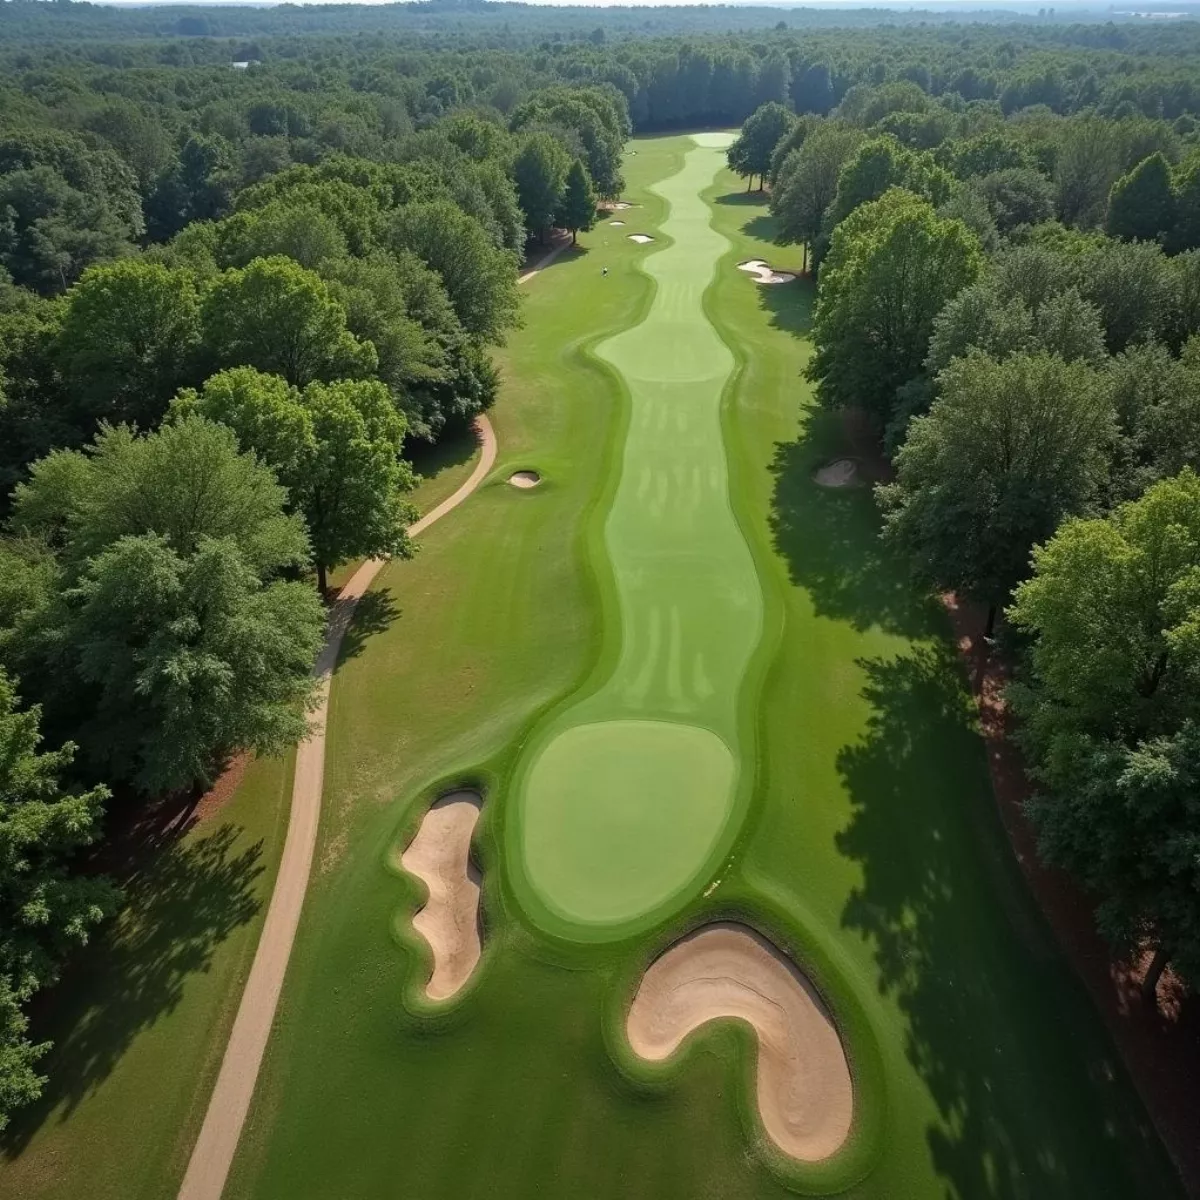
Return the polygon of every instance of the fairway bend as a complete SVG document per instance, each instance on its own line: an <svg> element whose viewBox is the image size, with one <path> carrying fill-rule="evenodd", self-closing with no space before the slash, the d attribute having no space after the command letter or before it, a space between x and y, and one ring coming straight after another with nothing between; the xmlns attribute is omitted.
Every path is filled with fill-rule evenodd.
<svg viewBox="0 0 1200 1200"><path fill-rule="evenodd" d="M621 375L629 396L629 421L603 541L618 601L603 614L612 673L534 732L512 779L514 819L507 824L509 863L527 916L557 936L586 941L613 940L668 916L713 875L736 830L744 789L740 693L763 626L763 595L753 560L731 506L720 406L735 360L704 312L703 297L730 242L712 228L710 207L701 195L722 167L732 134L696 135L677 173L651 187L670 207L661 229L670 245L646 257L645 269L657 286L643 321L601 343L595 352Z"/></svg>
<svg viewBox="0 0 1200 1200"><path fill-rule="evenodd" d="M273 1021L295 936L312 865L320 816L330 683L342 642L358 603L387 560L375 559L365 562L341 590L331 613L325 642L313 670L317 681L317 703L311 717L309 736L297 747L288 831L267 915L212 1095L178 1195L180 1200L220 1200L251 1100ZM475 420L481 444L480 460L469 477L454 493L410 527L410 535L417 536L468 498L492 470L497 454L496 435L486 415Z"/></svg>

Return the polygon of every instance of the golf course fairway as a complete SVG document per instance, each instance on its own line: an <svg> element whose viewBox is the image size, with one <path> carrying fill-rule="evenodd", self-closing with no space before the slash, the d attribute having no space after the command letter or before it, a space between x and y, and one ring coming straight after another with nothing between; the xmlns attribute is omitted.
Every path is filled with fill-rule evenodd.
<svg viewBox="0 0 1200 1200"><path fill-rule="evenodd" d="M732 835L741 771L738 719L740 690L762 629L762 593L750 552L732 511L720 414L722 395L734 368L733 356L703 312L703 295L729 242L713 229L703 193L722 167L732 134L697 135L679 171L651 188L670 205L661 231L670 241L643 264L656 287L643 321L596 346L596 355L616 371L628 396L629 412L617 482L604 527L603 549L615 586L620 618L609 622L620 646L599 683L536 732L515 776L509 848L529 917L552 932L591 940L618 937L666 915L711 875Z"/></svg>

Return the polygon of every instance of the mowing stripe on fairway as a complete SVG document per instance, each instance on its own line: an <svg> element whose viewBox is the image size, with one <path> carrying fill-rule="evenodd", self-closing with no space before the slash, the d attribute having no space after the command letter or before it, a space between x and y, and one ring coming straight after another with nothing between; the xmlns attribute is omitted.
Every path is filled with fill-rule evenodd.
<svg viewBox="0 0 1200 1200"><path fill-rule="evenodd" d="M616 584L620 621L620 649L613 672L598 687L539 731L515 776L516 802L511 845L533 898L531 917L554 932L589 939L624 936L632 923L655 917L704 883L720 856L740 785L738 696L749 662L761 635L763 595L750 553L731 508L720 418L721 397L735 362L703 311L702 298L729 243L710 226L711 212L701 195L723 165L727 134L699 135L680 172L652 187L671 207L661 230L672 242L646 260L645 269L658 286L644 321L599 345L597 355L618 370L628 390L630 411L620 476L605 528L605 547Z"/></svg>

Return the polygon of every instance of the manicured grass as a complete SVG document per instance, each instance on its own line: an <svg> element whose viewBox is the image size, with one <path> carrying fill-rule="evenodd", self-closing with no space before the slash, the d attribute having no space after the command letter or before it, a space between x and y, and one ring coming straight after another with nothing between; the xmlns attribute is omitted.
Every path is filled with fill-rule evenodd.
<svg viewBox="0 0 1200 1200"><path fill-rule="evenodd" d="M603 516L603 541L593 549L597 572L613 576L602 607L604 645L593 680L531 738L511 786L506 833L507 860L527 914L544 928L565 938L612 939L658 924L706 884L726 853L749 798L750 777L739 782L739 701L743 679L762 632L762 592L747 545L730 506L720 413L723 389L733 369L733 356L702 313L703 294L728 243L710 227L710 211L701 194L725 163L721 148L691 146L680 170L652 187L671 207L659 233L667 242L645 261L656 290L642 321L596 346L596 355L618 372L614 383L626 393L628 418L612 471L616 484Z"/></svg>
<svg viewBox="0 0 1200 1200"><path fill-rule="evenodd" d="M155 831L122 840L133 870L113 866L129 903L121 916L76 962L35 1023L34 1037L54 1040L55 1048L44 1064L49 1080L42 1102L16 1119L3 1138L0 1195L25 1200L158 1200L174 1195L199 1128L258 939L281 852L291 790L292 760L288 758L253 762L228 805L180 839L157 849Z"/></svg>
<svg viewBox="0 0 1200 1200"><path fill-rule="evenodd" d="M431 530L420 559L388 568L356 628L334 686L319 863L254 1108L227 1195L262 1200L339 1197L732 1198L786 1196L789 1187L885 1199L1170 1196L1178 1189L1082 990L1061 962L1014 866L997 820L971 710L938 610L912 594L903 565L883 553L868 493L817 489L811 470L842 450L837 424L811 414L801 377L809 301L805 285L761 289L733 266L741 258L789 259L761 239L770 229L759 197L744 198L728 175L711 192L713 223L732 243L704 305L736 362L722 411L734 510L756 565L764 606L763 664L752 661L742 694L753 702L751 796L742 829L710 897L692 900L668 926L598 946L547 937L521 917L505 847L514 765L530 732L615 661L599 616L615 585L597 563L631 400L588 350L645 316L653 293L628 232L661 233L665 207L648 185L678 171L690 141L642 139L629 163L628 227L601 226L529 286L526 324L505 354L505 392L495 414L502 456L492 480L452 520ZM651 1071L636 1064L623 1041L620 1021L641 969L681 927L724 914L748 918L794 953L826 996L844 1034L856 1081L857 1129L847 1150L828 1164L802 1171L764 1147L751 1100L752 1039L744 1028L715 1028L694 1040L680 1063ZM419 889L388 864L439 787L470 779L489 793L476 844L485 871L486 949L475 978L454 1005L433 1010L419 998L429 959L408 924ZM501 482L517 466L540 470L546 483L524 494Z"/></svg>

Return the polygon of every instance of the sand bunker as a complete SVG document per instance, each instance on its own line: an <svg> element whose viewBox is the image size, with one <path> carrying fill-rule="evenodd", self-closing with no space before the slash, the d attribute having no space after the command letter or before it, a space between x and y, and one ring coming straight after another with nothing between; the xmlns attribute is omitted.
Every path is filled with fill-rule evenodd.
<svg viewBox="0 0 1200 1200"><path fill-rule="evenodd" d="M611 211L620 211L629 209L634 206L630 203L622 201L617 201L609 204L608 206Z"/></svg>
<svg viewBox="0 0 1200 1200"><path fill-rule="evenodd" d="M613 220L609 222L610 226L622 227L626 225L626 222L619 220Z"/></svg>
<svg viewBox="0 0 1200 1200"><path fill-rule="evenodd" d="M655 239L649 235L639 234L628 235L630 240L633 240L635 243L642 244L653 242Z"/></svg>
<svg viewBox="0 0 1200 1200"><path fill-rule="evenodd" d="M834 461L818 469L815 474L815 480L820 486L836 488L850 486L858 480L858 470L856 462L852 459L844 458Z"/></svg>
<svg viewBox="0 0 1200 1200"><path fill-rule="evenodd" d="M827 1158L843 1144L850 1130L852 1117L852 1088L850 1072L838 1033L822 1001L802 973L779 949L746 925L720 921L693 932L669 948L647 970L627 1016L627 1034L633 1050L644 1059L661 1062L671 1056L691 1032L713 1019L740 1018L754 1028L758 1039L757 1102L764 1129L780 1149L793 1158L811 1163Z"/></svg>
<svg viewBox="0 0 1200 1200"><path fill-rule="evenodd" d="M479 920L480 876L470 859L471 838L482 807L482 797L474 791L457 791L441 797L428 810L415 837L399 859L404 870L424 881L429 893L426 903L413 917L413 925L433 949L434 967L425 991L431 1000L444 1000L454 995L469 979L482 953Z"/></svg>
<svg viewBox="0 0 1200 1200"><path fill-rule="evenodd" d="M536 487L542 481L538 472L530 470L520 470L511 475L508 480L511 486L521 489L530 489Z"/></svg>
<svg viewBox="0 0 1200 1200"><path fill-rule="evenodd" d="M751 260L738 264L738 269L754 275L759 284L781 284L790 282L798 278L794 273L774 271L764 260Z"/></svg>

